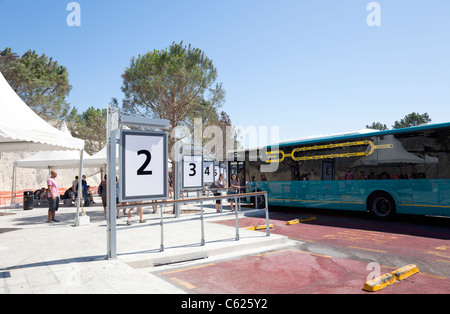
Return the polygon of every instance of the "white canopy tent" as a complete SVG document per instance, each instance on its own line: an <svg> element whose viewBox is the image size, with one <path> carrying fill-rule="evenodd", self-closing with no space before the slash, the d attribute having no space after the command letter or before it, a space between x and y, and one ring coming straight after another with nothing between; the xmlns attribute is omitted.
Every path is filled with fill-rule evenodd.
<svg viewBox="0 0 450 314"><path fill-rule="evenodd" d="M83 140L72 137L69 132L62 132L49 124L41 118L26 104L22 100L14 91L10 86L2 74L0 72L0 152L8 152L52 150L79 150L78 154L79 168L81 172L83 162L84 144ZM76 224L78 225L79 200L77 203L77 218Z"/></svg>
<svg viewBox="0 0 450 314"><path fill-rule="evenodd" d="M1 73L0 75L0 152L36 151L45 150L83 150L84 146L84 141L80 139L74 138L67 133L60 131L49 124L41 118L31 109L20 98L9 85Z"/></svg>
<svg viewBox="0 0 450 314"><path fill-rule="evenodd" d="M18 168L51 169L51 168L62 169L78 168L80 164L80 156L78 151L41 151L27 158L17 161L13 162L13 182L11 192L11 203L13 204L14 201L13 198L15 187L14 185L16 170ZM84 154L83 159L83 168L99 168L105 165L102 163L90 161L92 157L87 154Z"/></svg>
<svg viewBox="0 0 450 314"><path fill-rule="evenodd" d="M80 161L80 155L78 151L41 151L27 158L14 162L14 166L22 168L56 168L60 169L65 168L78 168ZM84 166L86 166L86 160L91 157L85 153L84 156Z"/></svg>
<svg viewBox="0 0 450 314"><path fill-rule="evenodd" d="M53 168L62 169L78 168L80 165L80 156L78 151L41 151L27 158L17 161L13 163L13 181L11 189L11 204L14 204L15 183L16 169L19 168L49 169ZM96 168L104 166L103 160L97 159L93 161L91 156L86 153L83 157L83 168Z"/></svg>

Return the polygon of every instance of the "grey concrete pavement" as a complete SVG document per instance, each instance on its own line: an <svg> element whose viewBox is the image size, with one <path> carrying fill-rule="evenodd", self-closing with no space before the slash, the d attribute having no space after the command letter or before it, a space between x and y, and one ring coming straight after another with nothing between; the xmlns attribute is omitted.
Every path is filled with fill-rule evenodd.
<svg viewBox="0 0 450 314"><path fill-rule="evenodd" d="M152 208L144 208L145 223L140 223L136 212L132 218L132 226L126 225L127 217L122 214L117 221L117 247L118 259L106 260L106 223L102 206L90 206L85 209L91 221L89 225L74 227L76 209L72 207L61 207L55 216L60 222L47 223L47 208L41 208L25 211L20 208L0 210L0 240L0 294L17 293L165 293L173 294L186 292L182 288L151 273L167 264L193 260L203 260L250 252L267 250L289 243L286 237L272 234L269 238L262 233L239 228L240 240L235 242L235 228L213 222L215 220L234 219L234 215L216 218L214 204L205 204L205 212L209 218L205 219L205 245L201 247L201 229L200 220L194 220L198 206L191 204L182 207L194 213L184 214L179 218L174 218L169 207L165 207L164 242L165 250L160 252L160 214L152 214ZM239 216L245 215L242 211Z"/></svg>

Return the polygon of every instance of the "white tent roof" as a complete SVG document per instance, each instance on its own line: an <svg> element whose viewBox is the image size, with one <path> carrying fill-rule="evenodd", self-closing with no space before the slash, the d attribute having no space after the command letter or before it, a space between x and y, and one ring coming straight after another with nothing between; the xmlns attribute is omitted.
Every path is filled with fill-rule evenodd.
<svg viewBox="0 0 450 314"><path fill-rule="evenodd" d="M108 163L107 156L107 146L104 147L104 148L95 154L84 160L84 164L87 166L97 165L102 166ZM117 161L118 159L118 150L117 152Z"/></svg>
<svg viewBox="0 0 450 314"><path fill-rule="evenodd" d="M9 84L0 72L0 152L22 151L29 150L33 151L46 150L81 150L84 146L84 141L80 139L74 138L68 134L60 131L49 124L32 111L20 98L9 85Z"/></svg>
<svg viewBox="0 0 450 314"><path fill-rule="evenodd" d="M23 168L55 168L59 169L68 168L78 168L80 164L80 151L41 151L29 157L15 162L15 166ZM83 157L84 161L85 161L91 157L88 154L84 153Z"/></svg>

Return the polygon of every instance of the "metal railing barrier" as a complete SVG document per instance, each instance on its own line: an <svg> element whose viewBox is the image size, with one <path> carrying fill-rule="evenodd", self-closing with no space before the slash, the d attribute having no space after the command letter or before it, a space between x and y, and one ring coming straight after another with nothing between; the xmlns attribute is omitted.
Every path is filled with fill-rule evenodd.
<svg viewBox="0 0 450 314"><path fill-rule="evenodd" d="M117 210L134 207L155 206L160 206L160 220L159 224L161 229L161 237L160 252L164 252L164 225L163 206L179 203L200 203L201 206L199 218L191 218L188 220L200 219L201 223L201 240L200 242L201 246L205 246L205 239L204 224L205 216L203 206L204 201L212 201L224 199L234 199L236 206L234 212L228 213L214 213L208 214L215 217L226 216L234 214L236 223L236 231L235 240L239 241L240 237L239 232L239 218L238 214L239 210L239 198L255 196L263 195L265 199L265 204L266 230L266 236L270 236L270 227L267 193L266 191L259 191L261 192L256 192L233 194L228 195L212 196L190 198L175 200L167 200L148 202L129 203L125 204L117 205ZM182 220L171 221L170 223L182 222L187 220L180 219ZM223 188L219 190L226 190L230 188ZM259 211L263 209L255 209L254 211ZM248 213L253 212L251 211L245 211Z"/></svg>

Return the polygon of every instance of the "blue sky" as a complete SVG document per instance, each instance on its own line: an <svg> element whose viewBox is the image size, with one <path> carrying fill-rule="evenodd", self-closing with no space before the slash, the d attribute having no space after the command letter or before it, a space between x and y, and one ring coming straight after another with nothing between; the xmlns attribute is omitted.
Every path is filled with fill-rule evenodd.
<svg viewBox="0 0 450 314"><path fill-rule="evenodd" d="M381 27L369 27L366 22L369 12L365 9L371 0L174 0L166 1L78 0L81 7L81 27L70 27L66 24L68 0L25 1L21 0L0 0L0 48L10 47L20 55L30 48L50 56L68 68L73 89L68 101L82 111L91 106L104 109L112 97L123 99L121 76L133 56L169 46L173 42L183 41L203 50L213 60L227 94L223 110L227 112L236 126L280 126L280 139L356 130L376 120L390 125L410 112L428 112L434 122L450 122L450 0L411 1L401 0L377 1L381 7Z"/></svg>

